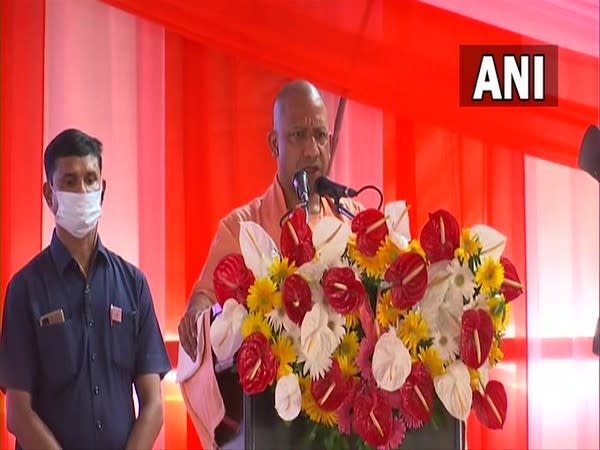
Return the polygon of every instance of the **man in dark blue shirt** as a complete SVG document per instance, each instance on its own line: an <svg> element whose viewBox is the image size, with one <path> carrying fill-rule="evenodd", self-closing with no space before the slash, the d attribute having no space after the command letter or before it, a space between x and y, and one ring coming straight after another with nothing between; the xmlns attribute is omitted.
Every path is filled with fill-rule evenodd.
<svg viewBox="0 0 600 450"><path fill-rule="evenodd" d="M122 449L151 449L162 426L162 405L160 381L170 367L147 282L141 271L104 247L96 231L106 184L102 177L102 148L100 142L80 131L71 129L62 132L46 148L44 159L47 181L43 187L44 198L55 216L56 224L51 243L12 278L7 289L0 346L0 386L7 396L7 422L9 431L17 437L17 448ZM132 385L134 383L140 407L137 419L134 412Z"/></svg>

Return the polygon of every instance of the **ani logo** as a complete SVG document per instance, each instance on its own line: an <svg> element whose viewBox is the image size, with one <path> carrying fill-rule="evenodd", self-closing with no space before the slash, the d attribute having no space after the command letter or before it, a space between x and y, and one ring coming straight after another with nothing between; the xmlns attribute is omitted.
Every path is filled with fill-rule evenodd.
<svg viewBox="0 0 600 450"><path fill-rule="evenodd" d="M460 106L558 106L558 46L541 45L486 46L474 45L462 45L460 49Z"/></svg>

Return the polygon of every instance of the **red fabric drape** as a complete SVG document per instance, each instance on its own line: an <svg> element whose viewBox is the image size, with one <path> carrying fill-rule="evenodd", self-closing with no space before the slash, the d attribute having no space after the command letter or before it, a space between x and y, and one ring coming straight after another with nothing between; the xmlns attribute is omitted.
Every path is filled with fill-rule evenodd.
<svg viewBox="0 0 600 450"><path fill-rule="evenodd" d="M9 278L39 250L41 241L42 199L40 184L31 180L41 180L42 164L40 153L43 143L44 30L45 0L30 0L24 1L0 0L0 92L0 177L1 189L0 220L1 232L0 237L1 291L0 312ZM6 432L4 417L4 396L0 395L0 448L8 448L12 440Z"/></svg>
<svg viewBox="0 0 600 450"><path fill-rule="evenodd" d="M271 102L285 78L248 63L239 61L170 33L166 34L166 195L167 295L169 300L166 330L176 330L178 321L183 313L191 287L198 277L219 220L235 207L262 193L272 180L275 172L275 165L267 146L267 132L271 126ZM188 418L187 448L202 448Z"/></svg>
<svg viewBox="0 0 600 450"><path fill-rule="evenodd" d="M326 2L309 1L300 3L271 0L238 0L226 2L189 2L181 0L149 0L142 3L131 0L102 0L107 3L156 21L192 40L205 43L231 54L247 58L295 77L305 77L334 92L347 94L352 99L482 139L496 141L505 147L575 167L580 139L589 123L595 123L598 105L598 68L597 59L559 48L559 106L536 108L462 108L458 106L459 46L465 44L519 44L536 42L520 35L415 1L367 0L352 2L351 6L342 1Z"/></svg>

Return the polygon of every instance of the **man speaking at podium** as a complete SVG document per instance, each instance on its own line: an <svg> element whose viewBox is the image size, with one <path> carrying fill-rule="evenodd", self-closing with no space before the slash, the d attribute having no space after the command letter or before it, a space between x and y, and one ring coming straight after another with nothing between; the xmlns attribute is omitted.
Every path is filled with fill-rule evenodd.
<svg viewBox="0 0 600 450"><path fill-rule="evenodd" d="M196 348L204 346L201 342L197 345L197 320L203 311L215 304L215 296L212 282L214 269L221 259L229 253L240 253L238 238L241 221L254 221L264 228L275 242L279 242L281 217L289 210L300 204L294 185L294 176L298 171L305 170L308 175L309 198L307 208L311 226L324 216L339 216L334 210L331 202L320 197L315 188L315 181L321 176L326 176L329 172L332 154L332 136L329 131L326 106L318 90L308 81L294 81L284 86L276 97L273 109L273 130L269 133L268 140L271 154L277 161L277 174L271 185L264 194L245 205L234 210L220 222L200 277L193 288L187 310L179 324L178 330L181 345L187 354L194 360L198 357ZM343 205L351 214L356 214L361 208L359 204L347 199L343 199Z"/></svg>

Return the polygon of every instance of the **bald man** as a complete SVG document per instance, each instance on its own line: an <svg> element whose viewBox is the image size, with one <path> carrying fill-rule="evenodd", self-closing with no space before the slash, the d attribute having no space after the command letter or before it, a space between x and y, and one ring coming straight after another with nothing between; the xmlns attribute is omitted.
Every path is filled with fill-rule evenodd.
<svg viewBox="0 0 600 450"><path fill-rule="evenodd" d="M214 268L223 257L230 253L240 253L238 237L240 221L254 221L263 227L275 242L279 242L280 229L279 222L284 213L299 204L292 182L294 174L304 168L309 175L309 186L311 194L309 201L310 222L314 224L323 216L338 216L329 201L320 198L313 185L318 177L328 175L331 161L331 143L332 137L329 131L326 106L318 90L308 81L293 81L282 88L275 100L273 110L273 128L267 137L271 156L277 160L277 173L270 187L262 196L241 207L234 210L220 222L203 269L193 289L187 310L178 327L180 343L191 358L196 359L196 321L202 311L212 306L215 300L212 278ZM344 205L350 212L357 213L360 209L360 205L349 200L343 200Z"/></svg>
<svg viewBox="0 0 600 450"><path fill-rule="evenodd" d="M203 269L192 291L188 308L178 327L181 346L194 361L197 357L197 348L203 348L203 342L198 345L196 323L201 313L215 303L215 296L212 281L214 268L225 255L232 253L241 253L238 239L241 221L253 221L262 226L275 242L279 242L281 216L300 203L294 189L292 180L295 173L303 169L307 170L311 195L309 199L309 223L313 226L323 216L334 216L344 221L334 210L332 203L316 194L315 182L319 177L328 175L331 161L331 145L332 137L329 131L326 106L318 90L308 81L294 81L284 86L276 97L273 108L273 128L267 137L271 156L277 160L277 173L266 193L247 204L234 210L220 222ZM357 203L344 199L343 206L355 215L361 208ZM241 448L243 440L238 439L231 448ZM206 428L197 424L197 429ZM192 416L196 423L197 418Z"/></svg>

